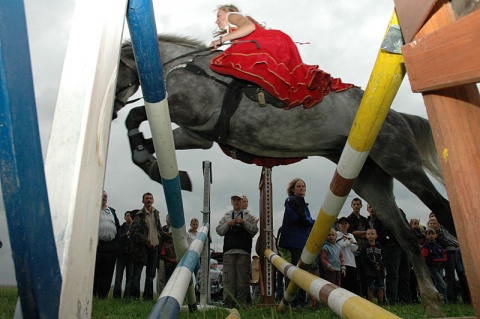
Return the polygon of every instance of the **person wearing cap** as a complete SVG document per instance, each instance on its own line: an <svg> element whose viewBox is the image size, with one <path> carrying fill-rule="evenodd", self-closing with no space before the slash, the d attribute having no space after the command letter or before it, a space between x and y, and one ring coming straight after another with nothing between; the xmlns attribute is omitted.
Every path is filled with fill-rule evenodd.
<svg viewBox="0 0 480 319"><path fill-rule="evenodd" d="M345 276L341 279L341 287L355 294L359 294L359 290L357 278L357 271L355 258L354 254L358 249L358 245L355 238L352 234L348 232L349 226L350 226L348 218L342 216L337 222L339 230L337 232L337 237L336 242L341 248L346 268L346 272Z"/></svg>
<svg viewBox="0 0 480 319"><path fill-rule="evenodd" d="M221 219L216 229L217 234L224 237L223 254L223 275L222 279L224 291L223 295L224 299L224 305L230 308L235 306L235 300L242 306L246 306L250 289L250 260L252 245L252 239L258 231L258 227L253 216L247 211L242 210L243 195L239 193L232 193L231 198L232 210L228 211Z"/></svg>

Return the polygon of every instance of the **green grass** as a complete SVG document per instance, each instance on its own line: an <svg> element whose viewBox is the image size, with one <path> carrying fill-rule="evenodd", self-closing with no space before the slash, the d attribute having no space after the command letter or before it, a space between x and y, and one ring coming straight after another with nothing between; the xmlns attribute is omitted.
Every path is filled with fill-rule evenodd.
<svg viewBox="0 0 480 319"><path fill-rule="evenodd" d="M4 286L0 286L0 319L13 318L15 310L15 308L17 297L17 289L16 287Z"/></svg>
<svg viewBox="0 0 480 319"><path fill-rule="evenodd" d="M109 299L103 300L94 298L92 308L92 319L114 319L147 318L156 301L130 300L121 300L111 299L111 295ZM260 307L254 306L247 309L240 309L240 314L243 319L311 319L318 318L327 319L340 318L324 306L320 306L317 310L307 309L296 309L288 310L284 313L278 313L275 307ZM13 318L17 296L17 291L16 287L0 287L0 319L9 318ZM385 309L402 318L409 319L413 319L424 318L425 314L422 305L406 305L384 306ZM191 313L184 311L181 312L179 318L186 319L223 319L227 317L230 312L220 307L205 311L198 311ZM474 308L470 305L465 305L460 303L456 305L442 305L441 308L446 317L475 317Z"/></svg>

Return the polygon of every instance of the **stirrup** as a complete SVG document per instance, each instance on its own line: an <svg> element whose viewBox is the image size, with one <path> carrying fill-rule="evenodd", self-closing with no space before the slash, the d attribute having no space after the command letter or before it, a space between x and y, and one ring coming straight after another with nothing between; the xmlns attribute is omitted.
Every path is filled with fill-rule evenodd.
<svg viewBox="0 0 480 319"><path fill-rule="evenodd" d="M265 107L267 103L277 108L281 108L281 109L285 108L285 103L277 99L267 92L261 88L257 87L254 87L250 86L245 89L245 95L250 99L258 103L260 107Z"/></svg>

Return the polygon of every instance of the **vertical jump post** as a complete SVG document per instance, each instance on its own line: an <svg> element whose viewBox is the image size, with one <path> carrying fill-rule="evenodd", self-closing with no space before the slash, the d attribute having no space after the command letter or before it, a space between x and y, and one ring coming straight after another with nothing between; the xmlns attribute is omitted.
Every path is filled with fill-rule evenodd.
<svg viewBox="0 0 480 319"><path fill-rule="evenodd" d="M203 161L204 188L203 209L202 213L203 217L203 225L210 225L210 185L212 182L211 161ZM205 307L211 302L210 271L202 271L201 274L200 301L200 306ZM206 241L203 249L201 255L201 262L202 260L201 268L205 270L210 269L210 244L209 237Z"/></svg>
<svg viewBox="0 0 480 319"><path fill-rule="evenodd" d="M175 251L178 258L182 258L188 248L186 236L185 218L183 208L180 180L175 152L175 148L164 80L153 7L152 0L131 0L128 5L127 20L132 40L132 44L139 75L142 92L144 96L146 112L152 135L157 157L157 161L161 175L165 198L171 222ZM187 295L187 303L193 308L196 304L193 280Z"/></svg>
<svg viewBox="0 0 480 319"><path fill-rule="evenodd" d="M125 17L127 0L77 0L64 64L45 162L45 171L58 256L62 274L62 286L58 318L90 318L91 314L95 258L98 240L98 225L108 146L120 51Z"/></svg>
<svg viewBox="0 0 480 319"><path fill-rule="evenodd" d="M273 240L273 223L272 174L272 169L267 167L263 167L259 184L260 194L260 235L259 239L260 245L260 252L268 249L273 250L275 244ZM260 283L262 292L261 297L261 304L275 305L275 277L274 267L264 256L260 256L261 274Z"/></svg>
<svg viewBox="0 0 480 319"><path fill-rule="evenodd" d="M404 32L404 36L407 43L402 50L413 91L422 93L441 165L453 218L462 253L462 257L468 281L472 303L475 309L476 315L480 317L480 246L471 238L476 237L480 215L478 208L480 204L480 145L477 140L480 133L480 94L478 88L480 77L480 39L478 31L480 27L480 13L478 1L456 1L466 5L465 12L453 12L453 1L421 1L423 8L419 10L419 2L411 0L394 0Z"/></svg>

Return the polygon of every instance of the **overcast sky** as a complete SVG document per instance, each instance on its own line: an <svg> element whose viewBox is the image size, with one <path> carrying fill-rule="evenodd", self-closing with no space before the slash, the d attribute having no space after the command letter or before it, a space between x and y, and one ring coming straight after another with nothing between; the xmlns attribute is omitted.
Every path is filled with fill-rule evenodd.
<svg viewBox="0 0 480 319"><path fill-rule="evenodd" d="M343 0L305 0L296 2L267 0L255 1L239 0L233 3L260 22L265 22L268 27L282 30L291 36L294 41L311 43L299 47L305 63L320 65L321 69L346 82L353 83L365 89L384 33L393 9L393 0L363 0L359 1ZM71 0L25 0L34 81L42 148L45 156L54 111L75 2ZM223 213L230 209L230 193L239 192L250 196L250 210L258 216L260 167L242 163L225 156L216 144L210 150L186 150L177 152L179 169L188 171L193 184L193 192L182 192L186 222L195 217L202 221L201 212L203 208L203 184L202 161L209 160L213 166L213 183L211 187L211 197L212 227L216 226ZM153 193L156 201L154 206L160 210L163 224L166 216L166 206L161 185L151 181L132 161L124 122L129 110L124 108L112 124L105 183L105 189L109 194L109 205L117 209L120 219L126 210L141 208L141 195L147 191ZM316 216L327 191L336 166L325 159L312 157L299 163L273 168L273 203L275 232L281 224L287 183L293 178L302 177L307 185L306 201L310 203L311 215ZM154 0L158 32L195 37L209 45L212 39L212 32L215 28L215 10L217 3L204 0L187 0L166 1ZM0 251L0 284L16 284L6 222L5 212L2 199L0 205L0 237L5 245ZM407 77L392 106L394 110L427 117L421 95L412 93ZM408 218L419 218L425 223L429 210L403 186L397 183L395 189L397 203L406 213ZM217 236L213 228L213 248L220 251L224 240ZM345 216L350 213L349 198L340 215ZM361 211L366 216L366 204ZM124 37L128 39L128 31L124 31ZM357 197L352 191L351 198ZM133 106L141 105L140 101ZM146 130L143 124L140 129Z"/></svg>

